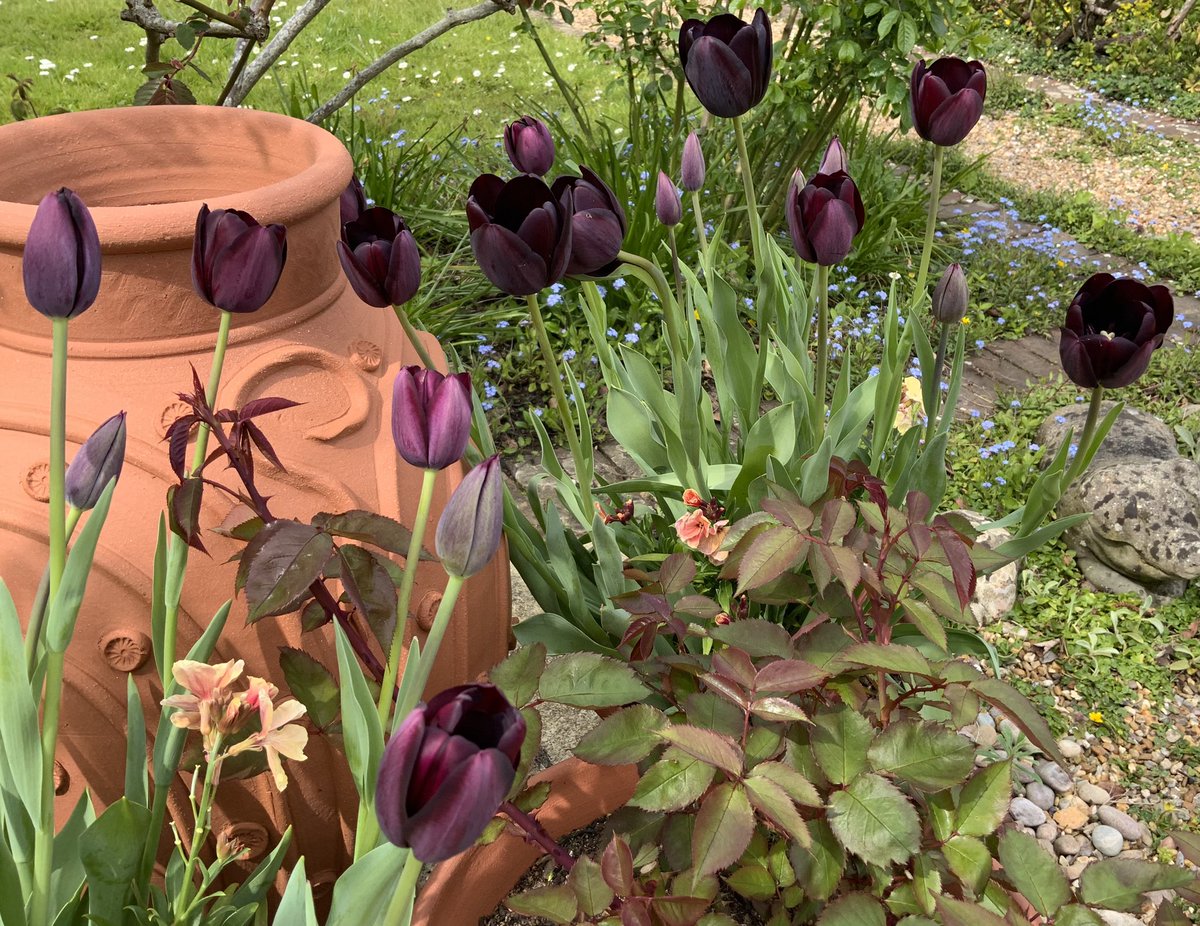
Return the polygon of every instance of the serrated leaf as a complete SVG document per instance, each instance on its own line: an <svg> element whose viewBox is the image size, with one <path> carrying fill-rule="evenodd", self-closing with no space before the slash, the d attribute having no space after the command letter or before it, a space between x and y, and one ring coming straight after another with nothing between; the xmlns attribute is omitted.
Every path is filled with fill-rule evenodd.
<svg viewBox="0 0 1200 926"><path fill-rule="evenodd" d="M1136 859L1110 858L1089 865L1081 876L1079 897L1085 904L1120 911L1130 911L1140 907L1144 893L1171 890L1191 884L1196 880L1195 874L1184 869Z"/></svg>
<svg viewBox="0 0 1200 926"><path fill-rule="evenodd" d="M714 627L709 633L713 638L730 646L739 648L753 658L772 656L779 658L788 658L794 655L789 633L780 625L767 621L755 619L734 622L727 625Z"/></svg>
<svg viewBox="0 0 1200 926"><path fill-rule="evenodd" d="M937 899L937 909L942 919L944 926L1009 926L1006 921L978 905L943 896Z"/></svg>
<svg viewBox="0 0 1200 926"><path fill-rule="evenodd" d="M813 807L823 806L823 802L815 787L798 771L782 762L769 761L757 764L750 773L750 779L757 777L767 778L779 785L796 803Z"/></svg>
<svg viewBox="0 0 1200 926"><path fill-rule="evenodd" d="M847 784L864 769L867 763L867 750L875 732L867 719L847 705L821 708L812 718L813 728L810 735L811 748L818 764L831 783L838 784Z"/></svg>
<svg viewBox="0 0 1200 926"><path fill-rule="evenodd" d="M651 693L627 664L593 653L574 653L551 661L542 674L539 691L543 700L581 707L614 707L640 701Z"/></svg>
<svg viewBox="0 0 1200 926"><path fill-rule="evenodd" d="M768 721L797 722L808 720L805 712L792 702L783 697L761 697L751 703L750 710L754 715Z"/></svg>
<svg viewBox="0 0 1200 926"><path fill-rule="evenodd" d="M489 680L503 692L510 703L519 708L528 704L537 692L541 677L546 665L547 651L545 644L539 642L531 645L518 647L508 657L489 672Z"/></svg>
<svg viewBox="0 0 1200 926"><path fill-rule="evenodd" d="M658 896L650 901L651 909L664 926L696 926L704 913L711 905L711 900L703 897L671 896Z"/></svg>
<svg viewBox="0 0 1200 926"><path fill-rule="evenodd" d="M340 708L340 697L337 684L331 672L321 663L307 652L289 647L280 647L280 664L289 691L305 706L307 718L319 729L325 729L337 718Z"/></svg>
<svg viewBox="0 0 1200 926"><path fill-rule="evenodd" d="M567 878L567 884L575 894L580 911L585 915L591 917L599 914L607 909L614 899L614 891L605 881L599 864L587 856L583 856L577 859Z"/></svg>
<svg viewBox="0 0 1200 926"><path fill-rule="evenodd" d="M600 864L602 875L607 885L616 893L622 896L627 896L633 893L633 858L629 846L621 836L614 834L602 855Z"/></svg>
<svg viewBox="0 0 1200 926"><path fill-rule="evenodd" d="M693 867L700 876L714 873L730 865L740 857L749 843L754 830L754 815L745 790L738 784L727 782L716 786L704 799L696 816L692 845Z"/></svg>
<svg viewBox="0 0 1200 926"><path fill-rule="evenodd" d="M1064 767L1069 764L1061 754L1049 726L1032 703L1011 686L997 679L986 678L970 683L971 690L1000 710L1037 746L1048 756Z"/></svg>
<svg viewBox="0 0 1200 926"><path fill-rule="evenodd" d="M915 809L896 787L878 776L866 772L855 779L846 790L833 793L830 797L828 819L831 829L845 848L871 864L883 866L907 861L920 848L920 825Z"/></svg>
<svg viewBox="0 0 1200 926"><path fill-rule="evenodd" d="M843 655L845 659L866 667L880 669L884 671L918 675L926 677L934 676L933 669L924 655L916 648L902 644L890 643L886 645L868 642L856 644L845 650Z"/></svg>
<svg viewBox="0 0 1200 926"><path fill-rule="evenodd" d="M885 910L879 901L867 894L857 892L845 895L828 906L817 921L817 926L885 926L886 922Z"/></svg>
<svg viewBox="0 0 1200 926"><path fill-rule="evenodd" d="M558 885L525 892L508 897L504 903L513 913L547 919L556 924L568 924L573 922L578 912L578 904L575 892L567 885Z"/></svg>
<svg viewBox="0 0 1200 926"><path fill-rule="evenodd" d="M384 653L390 652L393 636L396 632L398 596L396 587L387 570L374 554L360 546L344 545L336 550L342 567L341 572L342 583L356 610L363 616Z"/></svg>
<svg viewBox="0 0 1200 926"><path fill-rule="evenodd" d="M902 604L905 619L920 631L922 635L942 651L946 651L948 643L946 630L941 620L925 602L917 599L903 599Z"/></svg>
<svg viewBox="0 0 1200 926"><path fill-rule="evenodd" d="M741 866L729 874L724 880L731 889L742 896L752 900L766 900L776 897L778 887L774 878L765 866L757 862L753 862Z"/></svg>
<svg viewBox="0 0 1200 926"><path fill-rule="evenodd" d="M969 836L988 836L1001 824L1011 799L1011 761L997 762L981 770L965 784L960 795L955 816L956 820L955 832Z"/></svg>
<svg viewBox="0 0 1200 926"><path fill-rule="evenodd" d="M743 557L738 570L738 582L736 594L740 595L747 590L765 585L800 563L807 552L809 541L790 528L779 526L770 528L755 538Z"/></svg>
<svg viewBox="0 0 1200 926"><path fill-rule="evenodd" d="M295 521L279 520L265 526L246 548L242 558L249 558L246 572L245 593L249 610L248 623L253 623L259 619L299 601L313 582L317 580L335 552L332 538L327 534Z"/></svg>
<svg viewBox="0 0 1200 926"><path fill-rule="evenodd" d="M961 784L974 767L975 747L970 741L940 725L914 720L906 720L893 723L877 736L868 751L868 760L874 770L888 772L922 790L939 791Z"/></svg>
<svg viewBox="0 0 1200 926"><path fill-rule="evenodd" d="M980 840L971 836L956 835L943 844L943 852L951 873L966 885L975 896L981 895L992 872L992 855Z"/></svg>
<svg viewBox="0 0 1200 926"><path fill-rule="evenodd" d="M690 554L682 553L676 553L668 556L663 562L659 570L658 579L663 594L671 594L681 591L688 586L696 575L697 569L694 559Z"/></svg>
<svg viewBox="0 0 1200 926"><path fill-rule="evenodd" d="M665 741L672 744L679 750L732 776L738 776L741 772L744 760L741 748L729 737L703 728L687 725L669 725L659 730L659 736Z"/></svg>
<svg viewBox="0 0 1200 926"><path fill-rule="evenodd" d="M692 757L671 749L659 761L649 767L640 779L628 803L632 806L651 811L673 811L682 809L700 798L708 788L715 773L715 768Z"/></svg>
<svg viewBox="0 0 1200 926"><path fill-rule="evenodd" d="M797 883L803 888L807 897L817 901L827 900L840 884L845 866L845 851L824 819L813 819L808 826L812 843L808 847L795 843L790 846L788 855L796 876Z"/></svg>
<svg viewBox="0 0 1200 926"><path fill-rule="evenodd" d="M1070 899L1072 895L1066 876L1054 857L1042 849L1034 837L1016 830L1006 830L999 839L998 856L1006 874L1014 887L1044 916L1049 916Z"/></svg>
<svg viewBox="0 0 1200 926"><path fill-rule="evenodd" d="M604 719L584 736L574 751L575 755L584 761L599 765L618 765L637 762L643 759L661 744L658 734L668 723L666 716L660 711L648 705L638 704L621 710Z"/></svg>
<svg viewBox="0 0 1200 926"><path fill-rule="evenodd" d="M792 659L781 659L767 664L757 672L754 682L755 692L762 693L773 692L791 694L816 687L829 678L829 672L802 660Z"/></svg>
<svg viewBox="0 0 1200 926"><path fill-rule="evenodd" d="M1200 866L1200 834L1176 830L1170 833L1171 838L1175 841L1177 849L1181 852L1185 859L1195 865Z"/></svg>
<svg viewBox="0 0 1200 926"><path fill-rule="evenodd" d="M367 543L406 558L411 544L411 531L397 520L366 510L355 509L337 514L322 512L310 519L313 526L339 537ZM432 561L434 557L422 548L420 559Z"/></svg>
<svg viewBox="0 0 1200 926"><path fill-rule="evenodd" d="M810 837L804 821L791 798L778 784L766 777L752 777L745 780L744 785L750 801L758 812L769 820L778 829L793 840L801 844L809 844Z"/></svg>

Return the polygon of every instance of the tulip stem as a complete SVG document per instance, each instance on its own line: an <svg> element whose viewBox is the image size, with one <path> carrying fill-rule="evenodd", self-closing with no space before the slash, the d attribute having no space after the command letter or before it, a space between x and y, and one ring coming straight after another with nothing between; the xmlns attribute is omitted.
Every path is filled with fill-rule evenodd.
<svg viewBox="0 0 1200 926"><path fill-rule="evenodd" d="M672 261L672 266L676 290L676 300L679 307L683 308L685 304L682 275L681 271L676 238L674 227L672 226L668 228L668 238Z"/></svg>
<svg viewBox="0 0 1200 926"><path fill-rule="evenodd" d="M948 349L951 324L941 323L939 341L936 353L934 368L932 372L934 383L931 406L927 411L927 419L925 441L926 447L930 444L936 427L941 398L941 385Z"/></svg>
<svg viewBox="0 0 1200 926"><path fill-rule="evenodd" d="M176 535L170 543L165 581L165 612L161 673L161 678L164 689L168 686L172 677L172 666L175 658L178 612L183 583L188 557L188 544ZM222 373L232 318L232 312L222 310L205 395L206 404L214 411ZM189 476L200 470L206 458L210 433L209 425L201 423L197 429L193 456Z"/></svg>
<svg viewBox="0 0 1200 926"><path fill-rule="evenodd" d="M560 367L551 347L543 318L538 303L536 293L526 296L535 332L546 366L551 389L561 423L564 429L575 467L576 479L582 498L584 512L591 512L593 508L590 480L587 475L589 470L584 464L584 459L578 435L563 386ZM618 259L625 260L625 252L620 252ZM579 414L586 414L585 410L579 409ZM662 277L661 270L657 274Z"/></svg>
<svg viewBox="0 0 1200 926"><path fill-rule="evenodd" d="M693 213L697 231L697 235L702 261L707 275L709 259L708 242L703 219L699 191L691 191Z"/></svg>
<svg viewBox="0 0 1200 926"><path fill-rule="evenodd" d="M421 649L419 664L415 666L416 680L411 685L405 684L405 697L397 706L397 716L405 716L412 711L422 697L432 671L441 643L443 639L464 581L464 577L449 574L439 607L427 636L425 645Z"/></svg>
<svg viewBox="0 0 1200 926"><path fill-rule="evenodd" d="M668 341L673 357L678 358L675 362L682 363L684 359L679 321L677 314L683 302L676 302L666 277L658 266L652 261L635 254L623 250L618 253L618 259L646 273L650 278L663 309L664 320L667 332ZM672 255L675 256L673 233L672 228ZM678 263L676 258L676 273L678 282Z"/></svg>
<svg viewBox="0 0 1200 926"><path fill-rule="evenodd" d="M395 628L380 690L378 709L382 729L387 730L389 726L389 716L395 695L395 690L402 644L406 637L406 623L420 557L425 530L429 515L437 471L432 469L424 469L418 505L405 563L405 568L398 594Z"/></svg>
<svg viewBox="0 0 1200 926"><path fill-rule="evenodd" d="M760 266L759 262L765 257L761 243L762 229L754 187L752 168L745 139L741 117L734 117L732 120L734 127L739 160L739 166L745 191L751 231L751 242L754 254L755 266Z"/></svg>
<svg viewBox="0 0 1200 926"><path fill-rule="evenodd" d="M529 841L540 847L554 860L555 864L567 873L572 869L576 860L570 853L556 842L539 822L509 801L506 801L498 808L523 830Z"/></svg>
<svg viewBox="0 0 1200 926"><path fill-rule="evenodd" d="M407 313L401 305L394 305L393 309L408 338L426 369L435 370L436 368L420 337L419 333L409 318Z"/></svg>
<svg viewBox="0 0 1200 926"><path fill-rule="evenodd" d="M1087 416L1082 434L1076 445L1076 454L1070 465L1063 483L1063 492L1081 475L1084 468L1083 462L1086 457L1085 451L1091 441L1099 421L1104 390L1103 386L1096 386L1092 392Z"/></svg>
<svg viewBox="0 0 1200 926"><path fill-rule="evenodd" d="M910 310L912 312L916 311L924 297L941 196L940 192L944 158L944 148L934 144L929 193L928 209L924 243Z"/></svg>
<svg viewBox="0 0 1200 926"><path fill-rule="evenodd" d="M817 325L817 361L814 391L821 410L820 428L817 433L823 433L825 426L825 414L827 398L829 344L828 343L829 315L829 299L828 294L829 266L817 264L817 296L818 302Z"/></svg>
<svg viewBox="0 0 1200 926"><path fill-rule="evenodd" d="M42 752L41 811L35 835L34 862L34 880L29 919L30 926L49 926L51 919L50 900L55 822L54 805L55 801L54 778L55 757L60 715L65 653L52 651L47 653L41 738Z"/></svg>
<svg viewBox="0 0 1200 926"><path fill-rule="evenodd" d="M411 910L415 901L417 883L423 866L421 861L410 850L395 891L383 921L383 926L406 926L411 920Z"/></svg>
<svg viewBox="0 0 1200 926"><path fill-rule="evenodd" d="M55 316L52 320L52 394L50 432L49 495L50 518L49 523L50 563L49 599L52 605L64 572L66 555L65 456L65 412L66 406L68 318Z"/></svg>

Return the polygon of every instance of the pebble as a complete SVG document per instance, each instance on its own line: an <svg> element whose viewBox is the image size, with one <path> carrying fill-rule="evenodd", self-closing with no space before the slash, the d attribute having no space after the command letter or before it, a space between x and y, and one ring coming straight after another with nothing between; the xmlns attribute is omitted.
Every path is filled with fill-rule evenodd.
<svg viewBox="0 0 1200 926"><path fill-rule="evenodd" d="M1131 914L1122 912L1105 910L1095 910L1096 913L1106 926L1143 926L1143 921L1139 918Z"/></svg>
<svg viewBox="0 0 1200 926"><path fill-rule="evenodd" d="M1099 852L1108 857L1114 857L1120 854L1124 847L1124 839L1121 833L1113 827L1101 824L1092 829L1091 842Z"/></svg>
<svg viewBox="0 0 1200 926"><path fill-rule="evenodd" d="M1038 827L1035 834L1038 839L1048 842L1052 842L1059 833L1058 827L1053 821L1048 821Z"/></svg>
<svg viewBox="0 0 1200 926"><path fill-rule="evenodd" d="M1077 785L1077 792L1079 796L1089 804L1098 806L1107 804L1111 800L1111 796L1109 792L1103 788L1089 782L1082 782Z"/></svg>
<svg viewBox="0 0 1200 926"><path fill-rule="evenodd" d="M1058 855L1066 857L1071 857L1076 856L1083 852L1088 845L1088 841L1084 836L1065 833L1058 836L1054 841L1054 847Z"/></svg>
<svg viewBox="0 0 1200 926"><path fill-rule="evenodd" d="M1087 806L1080 802L1066 805L1054 814L1054 820L1063 830L1070 831L1082 829L1087 823L1090 816Z"/></svg>
<svg viewBox="0 0 1200 926"><path fill-rule="evenodd" d="M1026 827L1038 827L1045 823L1047 819L1045 811L1026 798L1020 797L1012 799L1009 808L1009 813L1016 822Z"/></svg>
<svg viewBox="0 0 1200 926"><path fill-rule="evenodd" d="M1033 782L1026 787L1025 792L1025 797L1039 808L1045 811L1049 811L1053 809L1055 802L1055 792L1045 785L1039 782Z"/></svg>
<svg viewBox="0 0 1200 926"><path fill-rule="evenodd" d="M1063 739L1058 741L1057 745L1062 756L1068 760L1078 758L1082 753L1083 749L1081 745L1072 739Z"/></svg>
<svg viewBox="0 0 1200 926"><path fill-rule="evenodd" d="M1069 774L1057 764L1053 762L1046 761L1038 764L1034 769L1044 784L1061 794L1069 792L1073 789L1073 782Z"/></svg>
<svg viewBox="0 0 1200 926"><path fill-rule="evenodd" d="M1135 843L1141 838L1143 825L1132 817L1114 807L1105 805L1099 808L1099 818L1101 823L1117 831L1125 839Z"/></svg>

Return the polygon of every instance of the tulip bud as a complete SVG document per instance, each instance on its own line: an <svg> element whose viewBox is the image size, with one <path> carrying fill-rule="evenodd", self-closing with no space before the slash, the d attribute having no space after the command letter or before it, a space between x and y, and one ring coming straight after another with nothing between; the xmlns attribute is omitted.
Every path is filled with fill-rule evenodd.
<svg viewBox="0 0 1200 926"><path fill-rule="evenodd" d="M541 176L547 174L553 165L555 154L555 147L553 139L546 125L532 116L523 116L505 128L503 138L504 148L511 162L519 172Z"/></svg>
<svg viewBox="0 0 1200 926"><path fill-rule="evenodd" d="M444 508L436 530L435 547L444 569L449 575L467 578L484 568L499 548L503 521L503 479L498 456L492 456L471 470L457 488Z"/></svg>
<svg viewBox="0 0 1200 926"><path fill-rule="evenodd" d="M819 173L828 174L833 174L839 171L848 172L848 159L844 148L841 144L839 138L835 135L830 141L818 170Z"/></svg>
<svg viewBox="0 0 1200 926"><path fill-rule="evenodd" d="M285 227L276 223L263 227L249 214L239 210L219 209L211 212L205 203L198 213L192 254L192 275L194 290L210 305L228 312L251 313L262 307L272 295L281 276L287 255Z"/></svg>
<svg viewBox="0 0 1200 926"><path fill-rule="evenodd" d="M365 192L362 184L357 175L352 175L350 182L340 195L339 203L340 215L340 225L344 225L359 218L369 207L365 197Z"/></svg>
<svg viewBox="0 0 1200 926"><path fill-rule="evenodd" d="M841 262L851 250L853 240L865 223L865 213L861 197L853 180L842 170L830 175L819 172L806 184L798 170L787 193L786 219L796 253L805 261L823 266L831 266Z"/></svg>
<svg viewBox="0 0 1200 926"><path fill-rule="evenodd" d="M924 60L919 61L912 73L910 80L909 111L915 129L920 137L939 146L952 146L962 141L974 127L982 115L987 86L986 70L979 61L968 62L955 57L943 57L927 67Z"/></svg>
<svg viewBox="0 0 1200 926"><path fill-rule="evenodd" d="M120 475L124 459L126 443L126 414L122 411L99 426L83 444L68 468L65 479L65 497L70 506L84 511L93 509L110 481Z"/></svg>
<svg viewBox="0 0 1200 926"><path fill-rule="evenodd" d="M678 193L672 181L665 172L659 170L655 200L655 207L657 218L663 225L672 226L679 224L682 217L682 209Z"/></svg>
<svg viewBox="0 0 1200 926"><path fill-rule="evenodd" d="M955 263L947 267L936 286L932 299L932 314L936 321L942 324L953 324L960 321L966 316L969 300L969 294L965 276L959 263Z"/></svg>
<svg viewBox="0 0 1200 926"><path fill-rule="evenodd" d="M74 192L64 187L45 196L40 202L26 240L22 263L25 292L29 302L37 311L50 318L72 318L89 308L96 299L100 283L101 265L100 243L94 222L88 209Z"/></svg>
<svg viewBox="0 0 1200 926"><path fill-rule="evenodd" d="M504 801L514 781L526 732L525 720L495 685L469 684L445 690L412 711L389 741L380 766L374 803L382 834L395 845L410 848L417 859L433 865L466 850L479 838Z"/></svg>
<svg viewBox="0 0 1200 926"><path fill-rule="evenodd" d="M421 276L420 255L414 238L402 218L385 208L377 207L365 211L355 220L344 225L336 247L342 268L356 294L367 304L381 308L403 304L409 301L419 289Z"/></svg>
<svg viewBox="0 0 1200 926"><path fill-rule="evenodd" d="M689 132L683 147L681 166L681 182L684 190L690 192L697 192L704 186L706 167L700 144L695 132Z"/></svg>
<svg viewBox="0 0 1200 926"><path fill-rule="evenodd" d="M470 376L466 373L448 375L414 366L401 368L393 384L392 433L398 452L411 465L424 469L440 470L460 460L470 436L472 409Z"/></svg>

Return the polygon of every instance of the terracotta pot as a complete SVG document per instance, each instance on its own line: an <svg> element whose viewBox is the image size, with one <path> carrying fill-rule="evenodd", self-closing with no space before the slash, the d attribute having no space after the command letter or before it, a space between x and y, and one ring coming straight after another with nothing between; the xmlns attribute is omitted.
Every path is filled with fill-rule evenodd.
<svg viewBox="0 0 1200 926"><path fill-rule="evenodd" d="M478 926L479 920L491 914L499 903L511 893L529 867L543 854L543 850L531 844L510 827L492 844L475 847L435 867L430 877L420 888L412 922L413 926ZM636 766L601 767L570 758L533 777L531 783L550 782L550 795L535 816L553 838L558 839L616 811L631 797L638 780Z"/></svg>
<svg viewBox="0 0 1200 926"><path fill-rule="evenodd" d="M320 127L274 114L217 107L133 107L59 115L0 127L0 359L0 573L27 615L46 557L50 324L24 301L21 271L22 246L40 197L63 184L77 191L93 212L103 249L103 280L97 304L71 323L67 458L96 425L121 408L128 410L128 454L67 663L62 739L60 821L87 786L100 806L122 794L126 672L134 674L153 733L161 693L149 654L149 602L154 544L170 474L163 434L182 408L174 393L191 387L190 363L206 378L220 314L194 296L190 279L190 251L198 207L235 207L288 227L288 262L276 294L260 312L234 317L219 404L229 408L256 396L282 395L304 404L261 420L288 471L260 462L261 484L280 517L364 508L412 522L421 476L396 456L389 430L391 382L400 365L419 362L391 312L366 306L348 288L335 257L340 193L351 177L351 158L339 141ZM277 795L267 776L222 784L216 830L235 825L246 840L265 852L289 823L318 882L346 865L356 794L341 759L325 739L315 738L306 765L291 764L291 787ZM433 675L431 690L470 679L505 656L510 640L510 589L506 557L500 554L487 570L468 582ZM215 658L244 658L247 671L282 683L276 652L281 645L301 646L335 668L329 629L300 637L297 617L272 618L246 628L244 602L238 599ZM192 553L180 612L179 653L185 652L234 588L234 565L226 562L240 545L206 532L210 556ZM432 561L420 567L407 639L422 635L437 608L444 575ZM206 527L218 526L230 511L231 501L210 489L201 518ZM463 474L456 466L439 477L433 508L435 519ZM178 823L189 823L181 785L171 807Z"/></svg>

